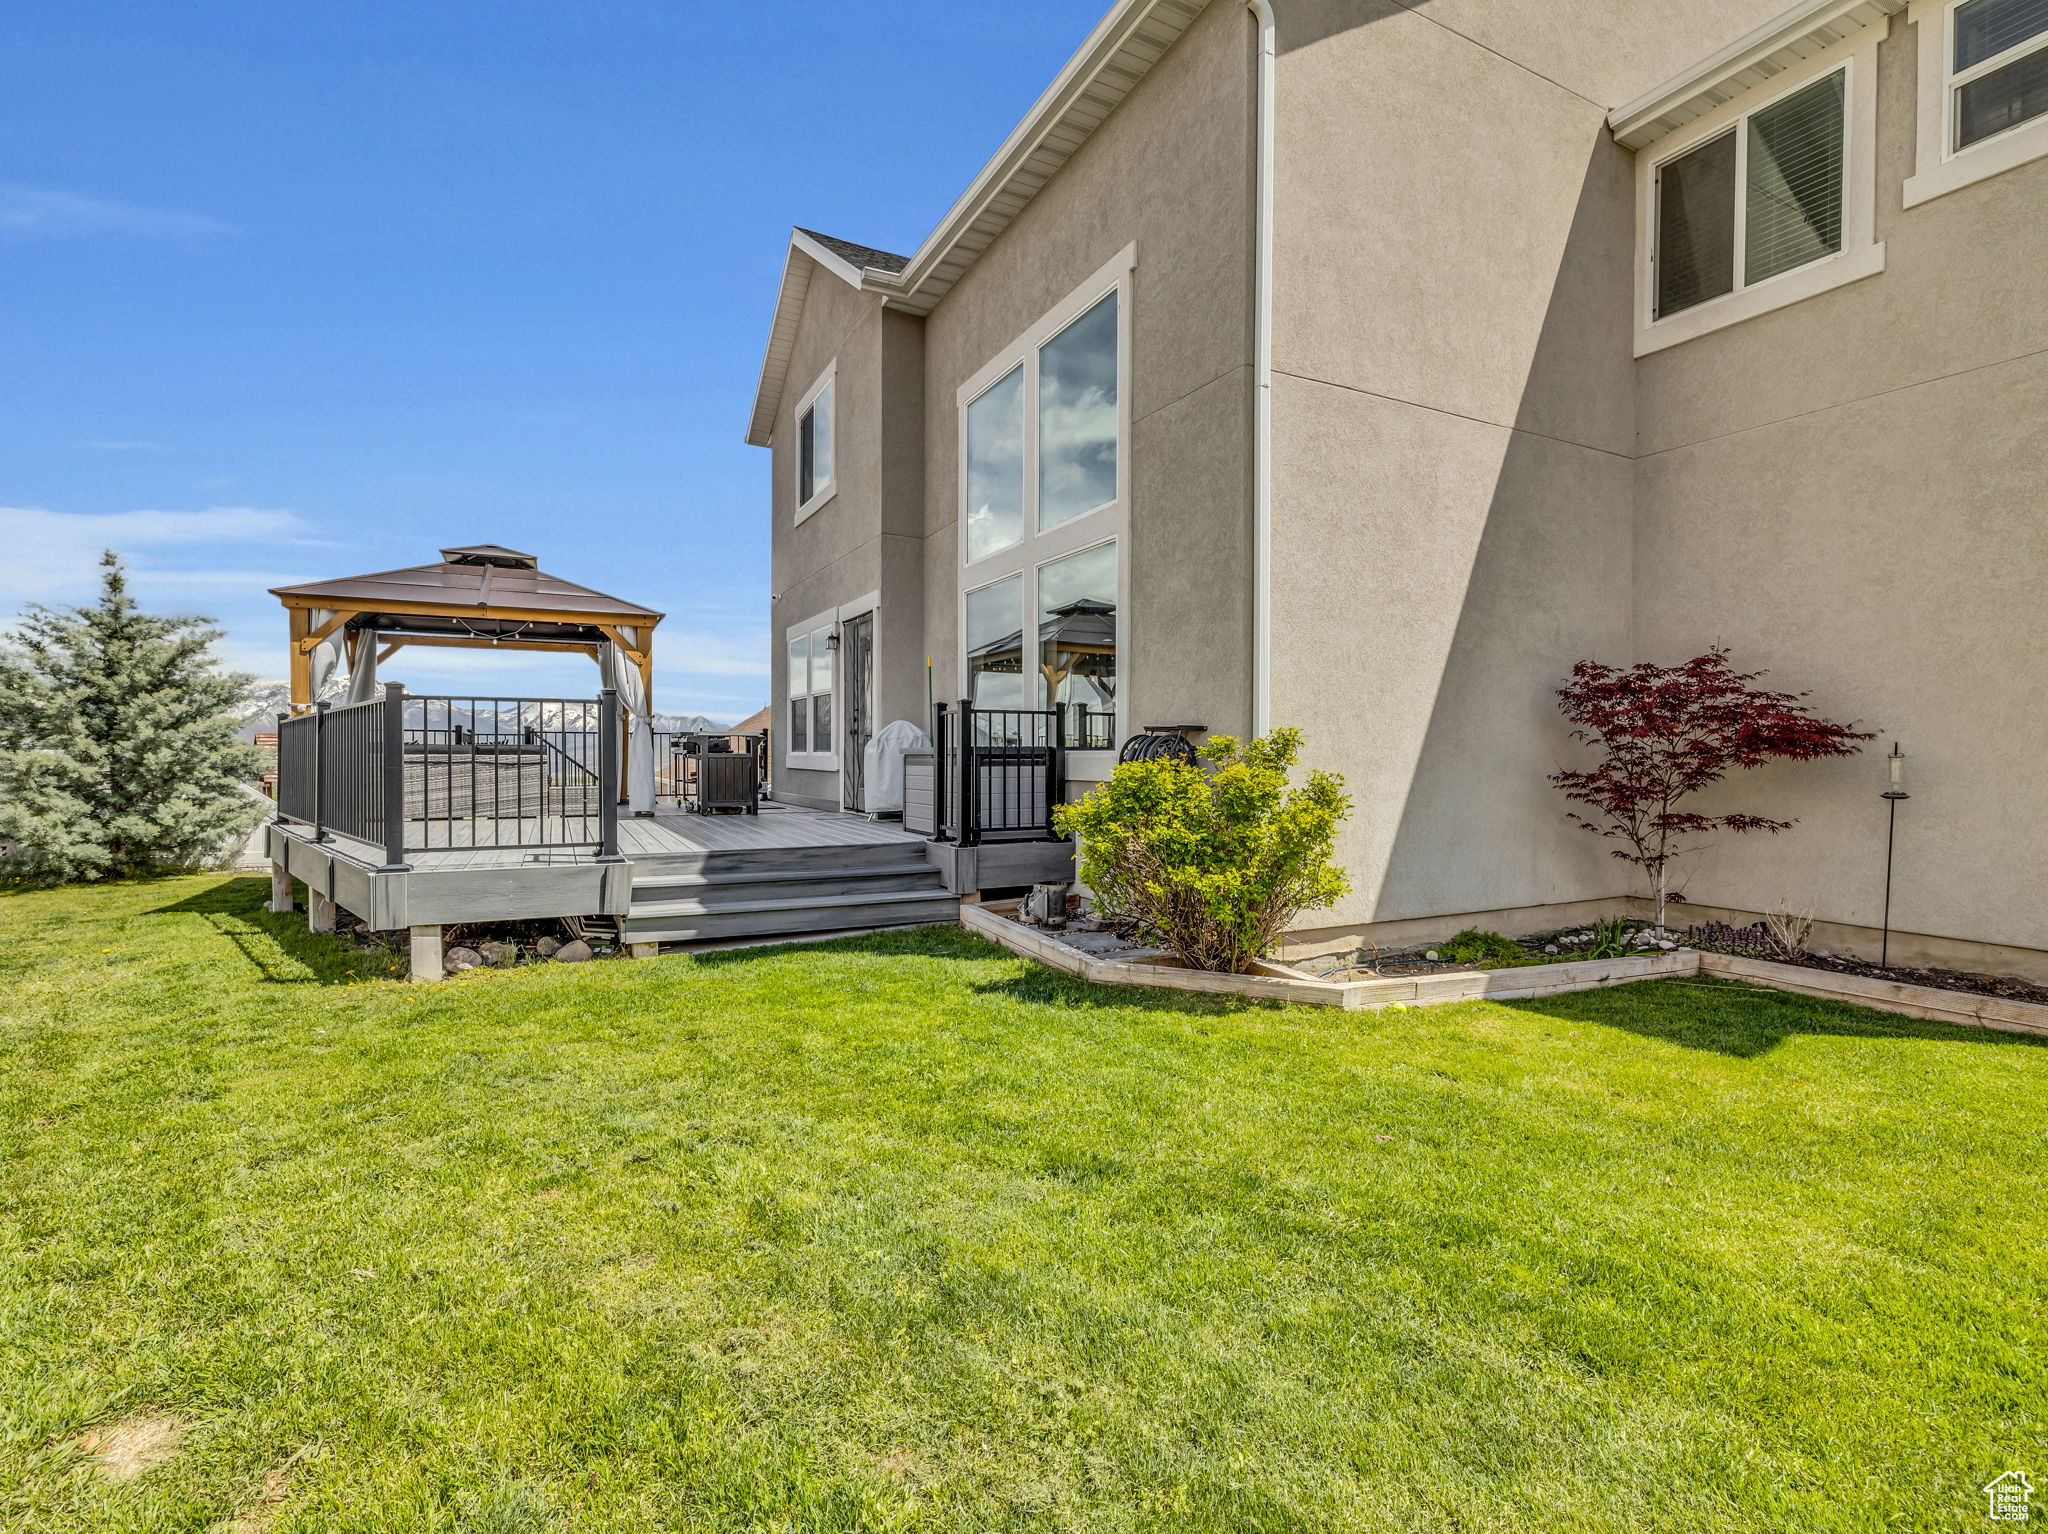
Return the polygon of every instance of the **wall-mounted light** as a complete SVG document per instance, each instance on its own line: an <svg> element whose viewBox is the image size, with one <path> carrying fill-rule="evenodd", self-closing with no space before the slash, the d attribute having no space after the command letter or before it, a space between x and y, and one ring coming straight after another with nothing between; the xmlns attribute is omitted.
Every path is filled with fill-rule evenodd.
<svg viewBox="0 0 2048 1534"><path fill-rule="evenodd" d="M1896 741L1885 759L1888 767L1888 789L1881 795L1888 805L1888 827L1880 968L1888 968L1888 949L1897 809L1899 803L1911 797L1904 787L1906 757Z"/></svg>

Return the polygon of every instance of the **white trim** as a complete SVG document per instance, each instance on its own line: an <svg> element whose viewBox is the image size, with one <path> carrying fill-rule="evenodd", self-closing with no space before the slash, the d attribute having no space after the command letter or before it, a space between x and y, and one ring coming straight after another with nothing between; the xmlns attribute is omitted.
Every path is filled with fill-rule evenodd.
<svg viewBox="0 0 2048 1534"><path fill-rule="evenodd" d="M1609 129L1624 148L1641 149L1869 26L1888 22L1888 17L1904 8L1906 0L1800 0L1799 4L1749 32L1683 72L1609 114Z"/></svg>
<svg viewBox="0 0 2048 1534"><path fill-rule="evenodd" d="M1773 77L1770 91L1751 91L1729 100L1658 142L1656 154L1637 154L1634 356L1641 357L1882 272L1886 248L1875 240L1876 54L1890 27L1887 21L1864 29ZM1837 70L1845 73L1844 190L1841 251L1808 264L1658 319L1655 315L1655 246L1657 175L1661 166L1727 131L1737 135L1735 256L1739 275L1745 242L1746 184L1740 167L1746 154L1745 119Z"/></svg>
<svg viewBox="0 0 2048 1534"><path fill-rule="evenodd" d="M2038 34L1967 70L1951 73L1955 12L1965 0L1914 0L1907 18L1918 30L1916 137L1916 173L1902 184L1902 206L1910 208L2048 155L2048 113L1962 149L1955 149L1955 95L1962 85L2048 47L2048 34Z"/></svg>
<svg viewBox="0 0 2048 1534"><path fill-rule="evenodd" d="M788 687L787 654L790 644L800 638L807 640L821 629L836 637L841 608L829 608L802 623L787 626L784 631L781 651L785 668L782 708L778 722L784 744L784 762L792 770L839 771L838 738L839 670L836 647L828 648L833 667L832 686L821 691L832 700L830 736L831 749L822 752L810 749L799 752L789 749L788 707L792 699ZM813 743L816 719L808 718L806 733L807 745ZM812 689L803 694L806 700L820 695L820 690Z"/></svg>
<svg viewBox="0 0 2048 1534"><path fill-rule="evenodd" d="M801 423L804 415L824 393L831 391L829 414L831 438L831 472L807 500L799 500L794 509L793 525L801 523L820 509L836 495L839 436L837 416L836 363L835 357L800 399L791 416L796 458L792 466L796 479L792 495L801 496Z"/></svg>
<svg viewBox="0 0 2048 1534"><path fill-rule="evenodd" d="M1275 122L1276 22L1268 0L1246 0L1258 26L1256 87L1257 189L1255 240L1255 363L1254 368L1252 621L1251 732L1257 738L1269 732L1271 707L1271 557L1272 493L1271 470L1273 343L1273 283L1275 203Z"/></svg>
<svg viewBox="0 0 2048 1534"><path fill-rule="evenodd" d="M957 676L961 694L969 695L966 630L967 595L1015 575L1020 578L1020 644L1027 647L1038 622L1038 570L1046 565L1112 541L1117 544L1117 645L1119 668L1113 735L1119 742L1133 714L1127 665L1129 647L1130 515L1132 472L1131 358L1133 274L1137 263L1136 245L1131 243L1043 315L956 390L956 524L959 544L955 631ZM1113 292L1118 298L1118 447L1116 499L1041 532L1038 525L1037 356L1041 347ZM966 544L967 475L967 406L1021 366L1023 371L1021 535L1017 543L970 561ZM1094 771L1111 752L1076 752L1070 754L1070 772ZM1038 707L1034 690L1028 688L1022 708Z"/></svg>

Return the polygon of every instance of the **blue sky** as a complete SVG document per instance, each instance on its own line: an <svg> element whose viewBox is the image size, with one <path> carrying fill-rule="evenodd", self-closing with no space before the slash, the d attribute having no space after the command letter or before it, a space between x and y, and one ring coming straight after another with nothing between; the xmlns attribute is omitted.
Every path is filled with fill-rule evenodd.
<svg viewBox="0 0 2048 1534"><path fill-rule="evenodd" d="M790 223L904 251L914 248L1098 18L1105 0L904 0L887 8L821 4L362 2L333 7L28 0L0 23L0 618L26 603L86 597L99 548L121 549L149 606L221 618L232 664L283 677L283 616L266 586L424 562L442 545L492 540L535 551L554 573L666 610L657 657L657 706L735 719L766 701L767 455L740 442ZM588 693L596 672L574 659L412 651L390 671L413 688Z"/></svg>

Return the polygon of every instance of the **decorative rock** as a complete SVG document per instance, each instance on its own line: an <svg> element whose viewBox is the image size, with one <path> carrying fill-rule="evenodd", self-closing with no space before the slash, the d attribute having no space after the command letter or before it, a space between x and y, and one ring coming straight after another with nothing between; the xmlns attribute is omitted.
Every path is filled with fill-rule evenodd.
<svg viewBox="0 0 2048 1534"><path fill-rule="evenodd" d="M450 973L462 972L482 965L484 961L482 955L472 948L457 946L447 950L443 959L444 969Z"/></svg>
<svg viewBox="0 0 2048 1534"><path fill-rule="evenodd" d="M1436 961L1440 960L1440 954L1438 950L1432 949L1425 952L1424 956L1426 960L1432 961Z"/></svg>
<svg viewBox="0 0 2048 1534"><path fill-rule="evenodd" d="M1658 940L1657 946L1663 950L1675 950L1678 945L1674 942L1668 939Z"/></svg>
<svg viewBox="0 0 2048 1534"><path fill-rule="evenodd" d="M578 940L560 946L552 956L557 962L583 962L593 957L593 951L588 943Z"/></svg>
<svg viewBox="0 0 2048 1534"><path fill-rule="evenodd" d="M560 939L549 934L539 938L534 945L534 951L540 958L553 958L564 945Z"/></svg>
<svg viewBox="0 0 2048 1534"><path fill-rule="evenodd" d="M1554 943L1544 945L1543 952L1547 954L1555 954L1560 951L1559 946Z"/></svg>
<svg viewBox="0 0 2048 1534"><path fill-rule="evenodd" d="M477 950L485 964L495 967L509 967L517 962L517 949L514 944L496 941L485 941L477 945Z"/></svg>

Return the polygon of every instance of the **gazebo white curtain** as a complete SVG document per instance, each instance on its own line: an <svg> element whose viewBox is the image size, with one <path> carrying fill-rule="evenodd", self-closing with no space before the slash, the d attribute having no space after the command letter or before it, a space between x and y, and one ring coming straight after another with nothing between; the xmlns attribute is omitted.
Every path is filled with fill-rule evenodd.
<svg viewBox="0 0 2048 1534"><path fill-rule="evenodd" d="M374 631L365 631L358 634L349 668L348 705L371 701L379 695L377 672L378 639Z"/></svg>
<svg viewBox="0 0 2048 1534"><path fill-rule="evenodd" d="M655 802L655 770L649 704L639 667L632 656L608 640L600 649L601 671L605 685L616 691L625 714L628 811L633 814L652 814Z"/></svg>
<svg viewBox="0 0 2048 1534"><path fill-rule="evenodd" d="M309 657L310 702L319 701L333 682L342 665L345 625L319 642L311 651ZM310 614L310 628L315 631L336 616L334 610L313 609Z"/></svg>

